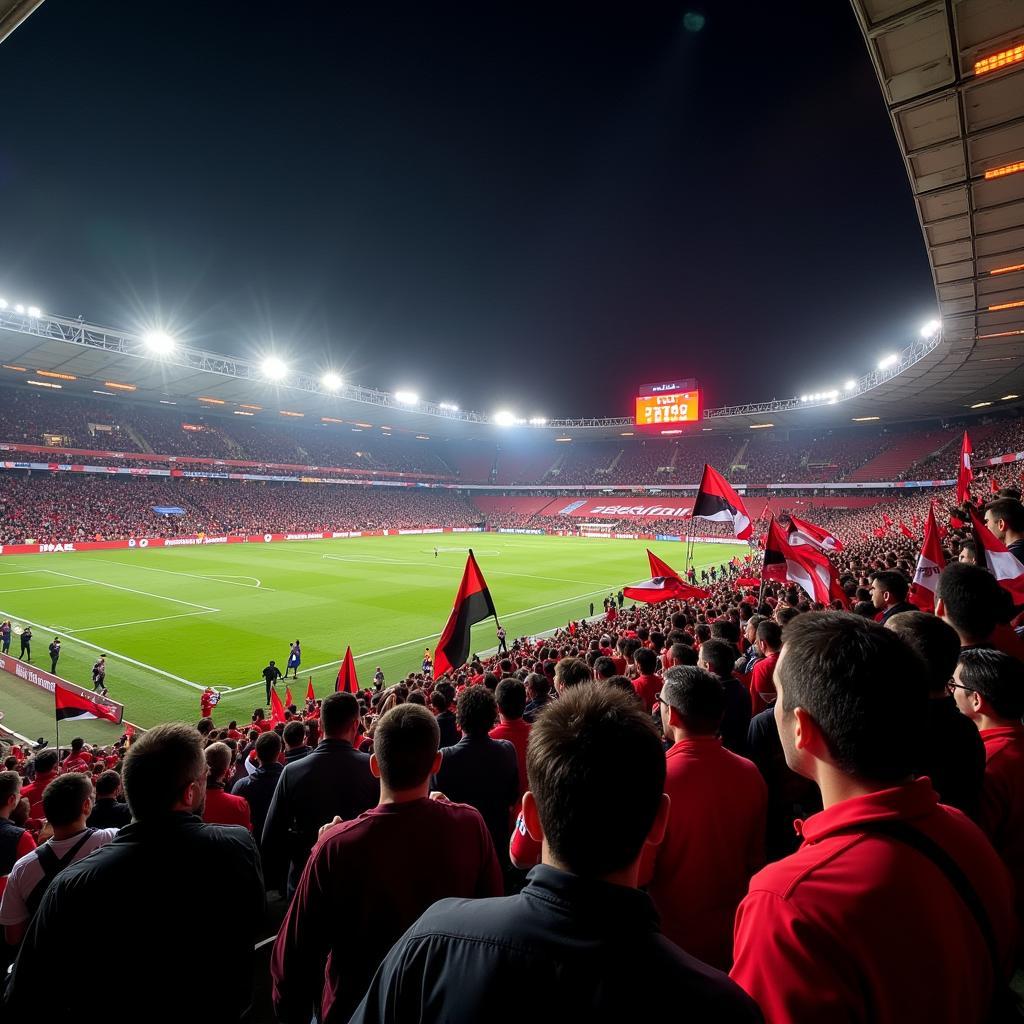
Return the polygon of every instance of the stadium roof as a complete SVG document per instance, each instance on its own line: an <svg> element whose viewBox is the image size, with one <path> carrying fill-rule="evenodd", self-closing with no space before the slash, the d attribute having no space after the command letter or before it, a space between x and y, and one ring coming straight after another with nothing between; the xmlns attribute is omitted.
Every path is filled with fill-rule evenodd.
<svg viewBox="0 0 1024 1024"><path fill-rule="evenodd" d="M821 394L707 410L700 426L717 430L819 426L956 416L998 408L1024 395L1024 2L1020 0L852 0L905 161L935 283L942 330L918 338L871 373ZM174 353L157 359L139 336L8 304L0 310L0 383L26 379L27 371L68 374L67 394L107 390L141 399L204 404L212 411L261 405L261 412L324 416L438 436L467 437L498 429L485 414L460 411L429 401L402 402L397 395L349 384L328 389L312 367L294 368L275 383L254 363L179 345ZM574 437L616 436L633 428L629 417L598 417L589 419L553 419L530 428L544 434L572 432ZM0 40L27 16L42 0L0 0ZM870 202L870 183L865 183L864 196L836 198L836 202Z"/></svg>

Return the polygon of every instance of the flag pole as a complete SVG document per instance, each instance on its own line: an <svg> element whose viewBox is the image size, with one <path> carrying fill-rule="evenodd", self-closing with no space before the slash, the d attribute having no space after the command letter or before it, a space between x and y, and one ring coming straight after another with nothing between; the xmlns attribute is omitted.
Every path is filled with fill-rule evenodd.
<svg viewBox="0 0 1024 1024"><path fill-rule="evenodd" d="M764 573L765 563L764 550L762 553L762 567L760 577L760 584L758 598L758 613L763 600L765 585L765 580ZM769 519L767 535L770 533L772 523L774 520L774 513Z"/></svg>

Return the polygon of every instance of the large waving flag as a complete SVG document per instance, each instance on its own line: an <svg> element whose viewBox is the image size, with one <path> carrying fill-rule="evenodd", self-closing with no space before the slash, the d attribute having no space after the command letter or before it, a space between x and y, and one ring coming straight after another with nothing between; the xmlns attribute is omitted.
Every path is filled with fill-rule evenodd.
<svg viewBox="0 0 1024 1024"><path fill-rule="evenodd" d="M971 462L971 457L973 450L968 433L965 429L963 437L956 487L956 499L958 504L963 504L970 497L970 485L974 478Z"/></svg>
<svg viewBox="0 0 1024 1024"><path fill-rule="evenodd" d="M826 556L807 545L791 545L776 520L772 518L766 538L762 576L766 579L793 583L802 588L814 601L827 604L832 598L838 598L846 605L846 598L834 569Z"/></svg>
<svg viewBox="0 0 1024 1024"><path fill-rule="evenodd" d="M340 666L335 688L336 692L350 692L354 694L359 693L359 688L354 661L350 646L347 646L345 655Z"/></svg>
<svg viewBox="0 0 1024 1024"><path fill-rule="evenodd" d="M945 565L945 556L941 542L940 529L935 519L934 508L930 508L926 522L923 544L908 597L908 601L924 612L935 612L935 591L939 577Z"/></svg>
<svg viewBox="0 0 1024 1024"><path fill-rule="evenodd" d="M269 722L270 720L271 725L283 724L287 721L284 707L279 696L275 688L271 686L271 699L270 703L271 711Z"/></svg>
<svg viewBox="0 0 1024 1024"><path fill-rule="evenodd" d="M980 565L984 553L984 564L1003 588L1010 592L1018 604L1024 602L1024 566L986 526L978 516L973 506L968 505L967 510L970 517L974 539L977 547Z"/></svg>
<svg viewBox="0 0 1024 1024"><path fill-rule="evenodd" d="M684 600L710 597L709 591L685 583L677 572L647 549L652 578L636 585L623 588L624 597L634 601L649 603L658 603L669 600Z"/></svg>
<svg viewBox="0 0 1024 1024"><path fill-rule="evenodd" d="M737 539L746 540L752 536L752 526L750 518L742 501L730 484L711 465L705 464L698 492L692 512L691 517L732 524L734 533Z"/></svg>
<svg viewBox="0 0 1024 1024"><path fill-rule="evenodd" d="M118 710L101 702L101 698L93 698L85 694L80 694L55 682L54 686L55 716L58 723L68 720L102 719L118 724L121 720Z"/></svg>
<svg viewBox="0 0 1024 1024"><path fill-rule="evenodd" d="M497 622L497 614L488 588L470 548L462 580L450 615L435 649L434 658L434 673L436 677L460 667L466 663L469 654L471 638L471 626L493 616Z"/></svg>
<svg viewBox="0 0 1024 1024"><path fill-rule="evenodd" d="M821 527L791 515L789 517L788 542L793 546L798 546L804 544L810 545L820 551L843 551L843 545L836 537Z"/></svg>

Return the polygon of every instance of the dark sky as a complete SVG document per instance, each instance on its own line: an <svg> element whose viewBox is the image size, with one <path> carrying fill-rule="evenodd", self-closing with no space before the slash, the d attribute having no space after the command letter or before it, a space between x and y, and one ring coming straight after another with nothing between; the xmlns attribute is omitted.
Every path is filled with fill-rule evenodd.
<svg viewBox="0 0 1024 1024"><path fill-rule="evenodd" d="M826 389L864 371L934 314L934 296L906 176L863 40L846 2L763 3L711 0L700 32L686 29L686 4L357 3L212 0L190 6L153 0L49 0L0 48L0 295L121 328L161 319L192 344L250 356L271 346L315 369L330 361L359 383L390 389L410 385L425 396L487 411L506 405L523 415L626 414L633 386L668 376L697 376L713 405Z"/></svg>

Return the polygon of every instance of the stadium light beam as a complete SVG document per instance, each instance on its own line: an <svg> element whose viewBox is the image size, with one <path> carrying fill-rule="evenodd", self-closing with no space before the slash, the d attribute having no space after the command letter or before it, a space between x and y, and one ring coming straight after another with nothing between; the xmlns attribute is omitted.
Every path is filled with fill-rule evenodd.
<svg viewBox="0 0 1024 1024"><path fill-rule="evenodd" d="M176 344L173 338L168 334L161 330L153 330L147 332L143 337L143 341L147 349L155 355L162 356L168 355L175 349Z"/></svg>
<svg viewBox="0 0 1024 1024"><path fill-rule="evenodd" d="M417 393L409 390L399 390L394 393L394 399L401 404L406 405L416 405L419 401L419 397Z"/></svg>
<svg viewBox="0 0 1024 1024"><path fill-rule="evenodd" d="M27 315L31 318L36 319L42 316L41 309L37 306L32 305L27 308Z"/></svg>
<svg viewBox="0 0 1024 1024"><path fill-rule="evenodd" d="M271 355L265 358L261 365L261 372L268 380L275 381L282 380L287 374L288 370L287 366L283 360L276 356Z"/></svg>
<svg viewBox="0 0 1024 1024"><path fill-rule="evenodd" d="M440 402L438 407L444 410L452 412L458 412L460 407L456 404L449 402Z"/></svg>
<svg viewBox="0 0 1024 1024"><path fill-rule="evenodd" d="M514 413L506 410L499 410L492 415L492 422L497 425L502 427L511 426L516 423L516 417Z"/></svg>
<svg viewBox="0 0 1024 1024"><path fill-rule="evenodd" d="M856 379L851 379L846 381L843 387L844 391L849 392L855 391L858 385Z"/></svg>
<svg viewBox="0 0 1024 1024"><path fill-rule="evenodd" d="M326 372L321 379L321 384L326 390L334 392L339 390L342 386L343 382L341 376L334 372Z"/></svg>
<svg viewBox="0 0 1024 1024"><path fill-rule="evenodd" d="M3 298L0 298L0 310L6 309L8 305L7 300Z"/></svg>
<svg viewBox="0 0 1024 1024"><path fill-rule="evenodd" d="M920 335L923 339L930 339L939 333L941 329L941 321L935 319L931 319L921 326Z"/></svg>
<svg viewBox="0 0 1024 1024"><path fill-rule="evenodd" d="M889 354L881 359L878 364L878 370L884 370L898 363L899 358L897 354Z"/></svg>

